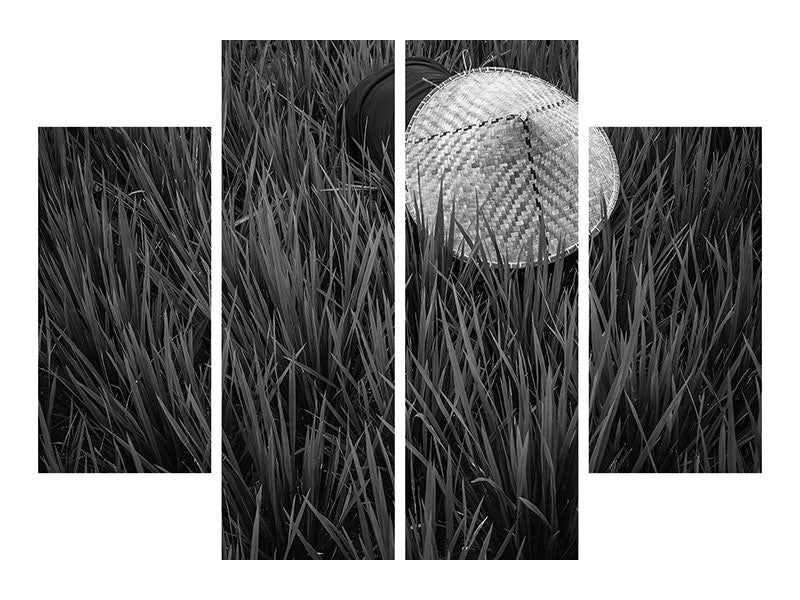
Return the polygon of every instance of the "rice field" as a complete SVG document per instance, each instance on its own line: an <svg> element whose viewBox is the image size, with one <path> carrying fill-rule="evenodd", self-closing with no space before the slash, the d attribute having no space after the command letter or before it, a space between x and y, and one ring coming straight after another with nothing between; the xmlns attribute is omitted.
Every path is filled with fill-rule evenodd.
<svg viewBox="0 0 800 600"><path fill-rule="evenodd" d="M761 201L761 132L760 128L610 128L608 132L620 166L621 192L618 206L592 243L590 261L590 468L592 472L761 472Z"/></svg>
<svg viewBox="0 0 800 600"><path fill-rule="evenodd" d="M394 60L392 42L223 42L223 445L222 554L227 559L392 559L394 554L394 440L393 167L386 158L379 165L349 159L337 118L340 105L361 78Z"/></svg>
<svg viewBox="0 0 800 600"><path fill-rule="evenodd" d="M208 472L210 468L210 173L209 154L210 130L201 128L40 128L39 137L39 472Z"/></svg>

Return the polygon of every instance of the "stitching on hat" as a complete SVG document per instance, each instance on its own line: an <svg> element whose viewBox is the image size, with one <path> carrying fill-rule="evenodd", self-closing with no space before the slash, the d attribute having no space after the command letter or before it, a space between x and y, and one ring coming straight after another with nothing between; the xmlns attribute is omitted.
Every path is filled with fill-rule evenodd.
<svg viewBox="0 0 800 600"><path fill-rule="evenodd" d="M541 84L561 94L565 93L553 84L545 80L523 71L501 67L480 67L455 74L449 78L435 85L415 110L409 123L406 128L406 133L410 130L418 115L425 106L439 90L449 85L454 81L474 73L487 73L491 72L504 73L510 73L526 77L537 81ZM570 97L569 100L575 100Z"/></svg>
<svg viewBox="0 0 800 600"><path fill-rule="evenodd" d="M433 140L439 137L464 132L476 127L482 127L488 124L495 124L504 120L513 120L521 115L516 114L511 114L504 117L498 117L446 131L435 134L425 137L416 138L407 140L407 143L415 144ZM551 103L526 112L526 116L531 115L538 114L548 110L552 110L563 106L567 99L561 99L554 103Z"/></svg>
<svg viewBox="0 0 800 600"><path fill-rule="evenodd" d="M538 178L536 170L534 167L533 150L531 140L531 131L526 117L522 121L523 127L525 134L524 138L528 149L529 168L532 178L532 185L534 192L534 198L540 219L543 212L543 208L541 202L541 193L538 187ZM549 246L549 241L545 231L544 238L545 245Z"/></svg>
<svg viewBox="0 0 800 600"><path fill-rule="evenodd" d="M464 132L477 127L482 127L486 125L493 125L502 121L510 121L520 116L519 114L514 114L503 117L495 117L491 119L487 119L478 123L473 123L438 133L434 133L428 136L406 140L407 144L420 144L423 142L431 142L437 138ZM526 118L531 115L535 115L550 110L554 110L563 106L566 101L566 97L556 102L544 105L525 112Z"/></svg>
<svg viewBox="0 0 800 600"><path fill-rule="evenodd" d="M438 138L463 132L468 131L473 128L494 124L504 120L513 120L520 116L519 114L510 114L503 117L497 117L435 134L429 136L411 139L407 140L407 143L415 144L432 141ZM546 111L562 107L568 99L561 99L556 102L539 107L526 112L526 117L532 115L539 114Z"/></svg>

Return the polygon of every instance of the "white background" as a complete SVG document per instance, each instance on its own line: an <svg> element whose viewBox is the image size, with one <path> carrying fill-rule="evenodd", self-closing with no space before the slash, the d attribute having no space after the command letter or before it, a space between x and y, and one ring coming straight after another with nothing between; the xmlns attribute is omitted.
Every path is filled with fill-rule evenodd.
<svg viewBox="0 0 800 600"><path fill-rule="evenodd" d="M5 4L1 23L2 102L0 140L2 256L2 391L0 395L0 596L7 598L165 598L274 597L371 598L376 597L709 598L800 597L795 570L798 566L798 374L798 173L798 19L766 2L641 2L453 3L373 1L369 3L251 2L161 2L34 2ZM764 373L764 474L748 476L588 475L585 381L581 401L580 560L559 562L441 563L401 561L329 563L221 561L219 452L219 314L214 314L214 473L210 475L37 476L37 125L209 125L213 127L214 236L219 241L220 39L393 38L402 57L402 38L579 39L581 125L763 125ZM218 308L220 249L214 245L214 306ZM402 296L398 296L398 319L403 320ZM585 353L581 358L582 378L587 374Z"/></svg>

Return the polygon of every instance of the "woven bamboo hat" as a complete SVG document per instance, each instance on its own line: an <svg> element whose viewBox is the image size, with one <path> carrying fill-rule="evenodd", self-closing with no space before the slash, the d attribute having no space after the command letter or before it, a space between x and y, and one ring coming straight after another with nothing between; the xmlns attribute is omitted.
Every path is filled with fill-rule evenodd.
<svg viewBox="0 0 800 600"><path fill-rule="evenodd" d="M569 253L578 246L578 103L554 86L525 72L497 68L482 68L457 74L433 89L417 108L406 129L406 204L412 216L432 229L440 202L445 222L456 221L454 247L461 257L469 256L478 245L486 262L497 263L493 237L502 259L513 265L554 260L560 251ZM604 203L608 214L613 210L619 188L618 166L608 139L601 129L593 129L590 136L590 225L592 232L601 224Z"/></svg>

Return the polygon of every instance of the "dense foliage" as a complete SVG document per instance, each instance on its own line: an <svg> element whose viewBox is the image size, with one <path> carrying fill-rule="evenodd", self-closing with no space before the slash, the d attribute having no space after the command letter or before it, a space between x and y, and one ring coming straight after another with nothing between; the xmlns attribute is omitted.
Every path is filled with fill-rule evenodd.
<svg viewBox="0 0 800 600"><path fill-rule="evenodd" d="M351 89L366 75L394 59L392 42L231 42L223 44L223 555L227 558L392 558L394 554L394 505L393 196L391 164L361 166L345 154L337 125L337 111Z"/></svg>
<svg viewBox="0 0 800 600"><path fill-rule="evenodd" d="M600 235L593 240L591 251L591 315L590 467L592 471L719 472L761 472L761 129L635 129L609 129L622 174L620 202Z"/></svg>
<svg viewBox="0 0 800 600"><path fill-rule="evenodd" d="M210 375L209 362L210 200L209 130L176 128L80 129L44 128L39 130L39 471L60 472L207 472L210 468Z"/></svg>

